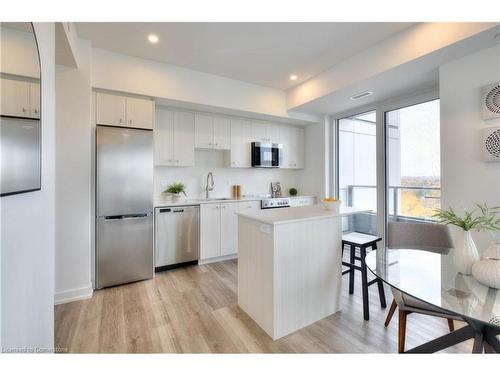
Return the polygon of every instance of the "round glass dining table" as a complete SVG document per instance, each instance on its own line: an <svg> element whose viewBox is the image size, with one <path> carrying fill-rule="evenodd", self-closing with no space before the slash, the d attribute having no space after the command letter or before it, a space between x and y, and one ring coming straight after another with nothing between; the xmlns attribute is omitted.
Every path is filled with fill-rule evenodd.
<svg viewBox="0 0 500 375"><path fill-rule="evenodd" d="M448 254L441 254L430 251L414 249L381 249L370 252L366 257L366 265L374 275L390 286L421 301L432 305L468 323L466 326L408 351L418 353L432 353L457 344L468 339L474 338L473 352L500 353L500 344L498 336L500 332L500 290L487 287L479 282L472 276L463 275L457 272L454 265L452 251Z"/></svg>

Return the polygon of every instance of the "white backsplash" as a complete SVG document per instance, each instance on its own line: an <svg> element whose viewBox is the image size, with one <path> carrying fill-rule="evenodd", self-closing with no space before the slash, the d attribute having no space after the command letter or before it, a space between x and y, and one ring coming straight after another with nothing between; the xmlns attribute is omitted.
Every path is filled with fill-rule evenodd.
<svg viewBox="0 0 500 375"><path fill-rule="evenodd" d="M237 184L241 185L241 191L243 195L265 195L270 194L270 182L280 181L283 193L287 194L289 188L294 187L298 188L300 193L308 193L302 191L299 185L301 174L299 170L274 169L256 168L226 168L224 164L224 151L203 151L197 150L195 153L195 167L155 167L154 174L155 196L158 197L161 193L170 183L177 182L182 182L186 185L188 198L199 198L205 196L205 190L207 174L211 171L213 173L215 185L214 190L210 193L211 197L230 197L232 192L230 187Z"/></svg>

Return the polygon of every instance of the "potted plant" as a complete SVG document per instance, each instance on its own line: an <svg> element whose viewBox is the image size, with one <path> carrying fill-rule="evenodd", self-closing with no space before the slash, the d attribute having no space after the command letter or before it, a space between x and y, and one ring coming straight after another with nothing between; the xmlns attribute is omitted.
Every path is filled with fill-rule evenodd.
<svg viewBox="0 0 500 375"><path fill-rule="evenodd" d="M481 204L475 203L475 208L470 211L465 210L463 216L459 216L451 207L447 210L439 209L435 210L433 217L437 219L440 224L453 225L462 229L464 234L464 240L461 246L455 249L455 263L457 271L465 275L470 275L473 264L479 260L479 255L475 244L471 235L471 230L482 231L495 231L500 230L500 218L497 218L497 214L500 213L500 207L493 207L489 208L486 204Z"/></svg>
<svg viewBox="0 0 500 375"><path fill-rule="evenodd" d="M186 187L184 183L180 182L175 182L167 186L167 188L163 193L171 195L173 200L177 200L180 199L180 194L182 193L186 197L188 196L187 195L185 191Z"/></svg>
<svg viewBox="0 0 500 375"><path fill-rule="evenodd" d="M297 196L298 192L297 189L292 187L292 188L289 189L289 195L292 196Z"/></svg>

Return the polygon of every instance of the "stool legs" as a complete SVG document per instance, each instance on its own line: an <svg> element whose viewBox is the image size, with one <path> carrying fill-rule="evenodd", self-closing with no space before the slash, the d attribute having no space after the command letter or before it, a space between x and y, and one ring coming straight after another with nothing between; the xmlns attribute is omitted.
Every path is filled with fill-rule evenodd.
<svg viewBox="0 0 500 375"><path fill-rule="evenodd" d="M361 268L362 288L363 310L363 314L364 320L369 320L369 307L368 286L367 273L367 269L365 261L366 253L366 247L361 247L360 249L361 261Z"/></svg>
<svg viewBox="0 0 500 375"><path fill-rule="evenodd" d="M387 307L385 294L383 284L384 283L380 280L382 279L377 278L377 282L378 290L379 294L380 304L382 308L386 308ZM377 249L377 243L373 244L372 249L375 250Z"/></svg>
<svg viewBox="0 0 500 375"><path fill-rule="evenodd" d="M350 269L349 276L349 294L353 294L355 292L354 291L355 269L351 267ZM350 245L350 262L351 264L355 264L355 247L354 245Z"/></svg>

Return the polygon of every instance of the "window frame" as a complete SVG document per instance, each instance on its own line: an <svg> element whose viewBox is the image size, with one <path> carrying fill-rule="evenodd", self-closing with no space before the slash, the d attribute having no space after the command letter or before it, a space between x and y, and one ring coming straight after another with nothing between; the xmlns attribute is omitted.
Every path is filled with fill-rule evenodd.
<svg viewBox="0 0 500 375"><path fill-rule="evenodd" d="M385 247L385 241L387 230L388 193L387 184L388 178L387 151L386 113L395 110L439 99L439 90L436 86L428 89L373 103L356 107L330 115L330 160L334 160L331 164L330 171L329 191L334 192L335 197L339 198L339 120L372 111L376 111L376 165L377 177L376 181L377 189L377 226L378 234L382 239L382 246Z"/></svg>

